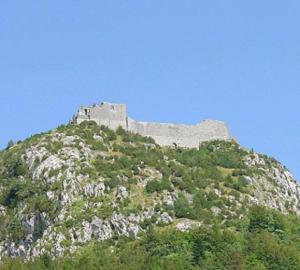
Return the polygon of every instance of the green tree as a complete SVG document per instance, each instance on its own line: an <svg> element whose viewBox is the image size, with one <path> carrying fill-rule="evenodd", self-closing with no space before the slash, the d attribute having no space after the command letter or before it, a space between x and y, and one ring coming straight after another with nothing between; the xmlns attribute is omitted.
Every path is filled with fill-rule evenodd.
<svg viewBox="0 0 300 270"><path fill-rule="evenodd" d="M12 147L13 145L14 147L14 143L13 140L9 140L6 147L6 150Z"/></svg>

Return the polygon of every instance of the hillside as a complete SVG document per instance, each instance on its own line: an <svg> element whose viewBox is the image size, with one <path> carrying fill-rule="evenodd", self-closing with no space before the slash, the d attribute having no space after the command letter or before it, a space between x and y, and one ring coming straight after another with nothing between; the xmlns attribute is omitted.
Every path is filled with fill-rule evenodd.
<svg viewBox="0 0 300 270"><path fill-rule="evenodd" d="M3 262L3 269L191 269L300 269L300 222L298 218L300 211L300 188L287 169L274 159L243 148L233 141L214 141L202 143L199 149L170 148L158 146L153 139L126 132L121 127L115 132L103 126L99 127L94 122L84 122L79 125L61 126L50 132L33 136L5 150L0 153L0 256ZM24 265L22 259L35 261Z"/></svg>

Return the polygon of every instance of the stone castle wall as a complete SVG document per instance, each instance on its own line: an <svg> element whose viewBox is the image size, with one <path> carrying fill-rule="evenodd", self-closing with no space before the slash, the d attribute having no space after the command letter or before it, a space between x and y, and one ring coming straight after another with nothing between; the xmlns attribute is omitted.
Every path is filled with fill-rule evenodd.
<svg viewBox="0 0 300 270"><path fill-rule="evenodd" d="M86 120L91 120L100 125L105 125L114 130L121 126L126 130L146 136L152 137L159 145L166 146L171 146L176 145L182 147L186 147L190 148L194 147L198 147L200 142L216 139L227 140L231 138L229 135L227 127L225 123L221 121L211 120L205 120L195 125L172 124L166 123L158 123L140 122L127 117L127 109L125 104L120 104L102 103L99 105L94 105L90 107L81 107L73 117L72 122L78 124Z"/></svg>

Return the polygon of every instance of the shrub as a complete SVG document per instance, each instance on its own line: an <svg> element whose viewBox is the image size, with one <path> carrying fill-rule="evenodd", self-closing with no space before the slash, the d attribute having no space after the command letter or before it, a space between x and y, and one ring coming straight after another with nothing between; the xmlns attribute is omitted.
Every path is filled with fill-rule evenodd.
<svg viewBox="0 0 300 270"><path fill-rule="evenodd" d="M146 185L145 189L147 193L160 192L164 190L167 190L172 191L171 185L170 181L164 178L161 180L156 180L148 181L148 183Z"/></svg>
<svg viewBox="0 0 300 270"><path fill-rule="evenodd" d="M188 218L192 218L194 217L192 208L190 206L186 198L182 195L181 194L175 202L174 205L175 216L178 218L184 218L182 217Z"/></svg>
<svg viewBox="0 0 300 270"><path fill-rule="evenodd" d="M14 142L11 140L9 140L7 144L6 149L7 150L12 147L14 146Z"/></svg>
<svg viewBox="0 0 300 270"><path fill-rule="evenodd" d="M27 168L24 162L19 155L13 155L9 157L4 161L4 165L6 168L6 173L8 177L15 177L22 176L26 175L27 172Z"/></svg>
<svg viewBox="0 0 300 270"><path fill-rule="evenodd" d="M270 232L282 232L285 228L285 224L283 216L277 212L273 210L267 209L265 207L259 206L253 206L250 212L250 220L248 230L251 232L255 231L266 230Z"/></svg>
<svg viewBox="0 0 300 270"><path fill-rule="evenodd" d="M116 138L116 133L112 130L111 129L107 129L106 132L106 139L109 141L115 141L117 137Z"/></svg>
<svg viewBox="0 0 300 270"><path fill-rule="evenodd" d="M5 206L12 208L15 208L18 204L20 202L27 198L28 198L36 194L35 192L37 191L35 186L31 181L27 181L21 182L19 180L15 179L10 179L10 180L7 187L2 192L1 197L1 201L0 203Z"/></svg>
<svg viewBox="0 0 300 270"><path fill-rule="evenodd" d="M108 179L104 181L105 186L107 186L111 189L115 188L116 187L120 184L120 180L118 178L114 177L115 178Z"/></svg>
<svg viewBox="0 0 300 270"><path fill-rule="evenodd" d="M12 218L8 227L8 229L11 235L13 241L17 243L18 243L23 240L24 240L26 233L22 228L20 219L18 216L14 215Z"/></svg>
<svg viewBox="0 0 300 270"><path fill-rule="evenodd" d="M116 134L120 136L125 136L126 135L126 131L123 127L119 126L116 131Z"/></svg>

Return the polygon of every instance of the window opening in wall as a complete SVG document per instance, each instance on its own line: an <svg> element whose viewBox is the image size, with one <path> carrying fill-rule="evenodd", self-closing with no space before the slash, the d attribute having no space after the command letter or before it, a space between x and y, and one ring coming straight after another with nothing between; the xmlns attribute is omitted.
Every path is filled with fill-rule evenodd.
<svg viewBox="0 0 300 270"><path fill-rule="evenodd" d="M113 105L110 106L110 111L113 112L115 112L115 106Z"/></svg>

